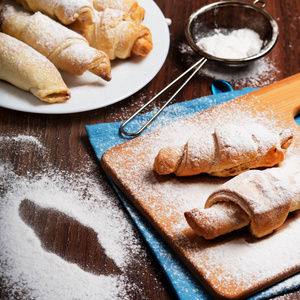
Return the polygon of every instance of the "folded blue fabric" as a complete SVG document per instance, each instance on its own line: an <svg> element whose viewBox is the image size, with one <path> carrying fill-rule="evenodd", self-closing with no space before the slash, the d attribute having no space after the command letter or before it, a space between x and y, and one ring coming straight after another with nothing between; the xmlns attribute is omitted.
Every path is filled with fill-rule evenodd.
<svg viewBox="0 0 300 300"><path fill-rule="evenodd" d="M122 202L160 264L179 299L184 300L213 299L190 271L189 271L172 250L162 239L149 223L137 210L111 180L113 186ZM235 91L204 97L181 103L168 106L150 126L145 130L143 134L151 131L161 126L180 119L243 95L255 90L249 87L239 91ZM90 141L99 161L106 150L121 143L125 142L127 138L120 136L119 131L122 122L116 122L112 123L104 123L93 125L87 125L86 128ZM299 273L252 297L249 299L265 299L300 288L300 273ZM129 132L134 132L152 116L154 112L150 112L135 118L125 129ZM295 121L300 125L300 116L298 116Z"/></svg>

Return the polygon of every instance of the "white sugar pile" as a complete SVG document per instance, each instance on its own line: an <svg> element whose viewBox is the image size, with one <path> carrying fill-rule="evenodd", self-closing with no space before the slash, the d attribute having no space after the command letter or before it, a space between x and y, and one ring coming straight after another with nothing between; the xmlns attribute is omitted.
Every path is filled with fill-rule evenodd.
<svg viewBox="0 0 300 300"><path fill-rule="evenodd" d="M42 175L27 174L30 179L17 175L11 163L7 161L0 160L0 184L2 188L0 196L0 274L2 285L8 288L7 299L14 299L25 293L27 299L130 299L126 292L138 288L133 283L129 283L126 274L126 269L133 260L145 261L144 253L135 231L121 207L118 200L108 184L96 173L87 174L89 169L72 174L61 173L47 165ZM96 232L99 244L103 247L106 256L110 258L121 271L121 275L96 275L85 271L76 264L68 262L53 253L47 251L41 246L41 242L32 229L21 218L19 214L20 205L25 198L42 208L54 209L78 221L82 225L92 229ZM29 136L15 136L11 137L0 137L1 145L6 144L8 148L15 143L21 143L22 151L43 151L42 145L37 138ZM19 152L20 156L25 152Z"/></svg>
<svg viewBox="0 0 300 300"><path fill-rule="evenodd" d="M239 86L245 87L246 86L256 87L263 86L270 84L276 81L276 76L280 71L276 67L273 60L268 57L263 57L254 61L243 67L228 67L224 66L219 63L213 63L209 61L200 69L199 73L210 78L215 79L222 79L228 81L230 84L235 85L235 89L239 89ZM193 64L201 57L186 43L180 43L179 46L179 51L183 56L182 60L186 62L189 66Z"/></svg>
<svg viewBox="0 0 300 300"><path fill-rule="evenodd" d="M239 59L249 57L258 54L262 48L263 42L255 31L247 28L235 30L225 34L219 29L215 29L214 34L208 37L200 38L197 42L198 47L203 50L209 54L219 58L230 59Z"/></svg>

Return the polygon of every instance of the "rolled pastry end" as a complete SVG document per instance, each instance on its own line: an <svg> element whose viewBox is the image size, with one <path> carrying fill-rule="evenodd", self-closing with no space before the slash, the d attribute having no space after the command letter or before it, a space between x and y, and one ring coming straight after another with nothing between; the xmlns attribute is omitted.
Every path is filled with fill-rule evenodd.
<svg viewBox="0 0 300 300"><path fill-rule="evenodd" d="M149 33L143 36L138 38L135 42L132 49L132 53L135 55L140 56L147 56L151 51L153 47L152 38L151 34Z"/></svg>
<svg viewBox="0 0 300 300"><path fill-rule="evenodd" d="M63 90L63 89L57 92L49 93L46 91L41 91L34 88L31 88L29 91L41 100L50 103L61 103L65 102L71 98L71 94L68 89Z"/></svg>
<svg viewBox="0 0 300 300"><path fill-rule="evenodd" d="M83 8L78 14L74 14L75 17L77 16L78 16L78 18L81 22L86 24L91 25L95 23L95 15L92 7L85 7L87 8ZM71 21L73 22L77 19L74 18L75 19ZM64 25L69 25L70 23L66 24Z"/></svg>
<svg viewBox="0 0 300 300"><path fill-rule="evenodd" d="M65 84L60 74L54 66L52 72L46 73L46 70L50 68L51 63L49 60L49 66L44 66L44 70L45 74L41 78L40 84L31 86L28 91L30 92L41 100L45 102L52 103L61 103L65 102L71 98L71 94L68 88ZM39 66L39 73L42 73L42 66Z"/></svg>
<svg viewBox="0 0 300 300"><path fill-rule="evenodd" d="M67 40L66 43L67 45L64 50L59 53L55 53L51 56L49 58L54 64L58 68L66 71L72 74L78 75L82 75L84 72L89 71L107 81L111 80L111 64L109 58L106 53L91 47L85 42L81 43L76 41L71 45Z"/></svg>
<svg viewBox="0 0 300 300"><path fill-rule="evenodd" d="M292 134L291 130L287 129L283 131L280 134L280 142L282 149L288 149L288 148L291 144L293 140L293 132Z"/></svg>
<svg viewBox="0 0 300 300"><path fill-rule="evenodd" d="M212 239L230 232L237 230L246 226L250 223L250 219L246 212L237 205L231 202L222 202L214 204L211 208L206 209L194 209L184 214L187 221L190 226L194 231L198 235L203 237L206 239Z"/></svg>
<svg viewBox="0 0 300 300"><path fill-rule="evenodd" d="M145 16L145 9L140 6L136 4L137 5L133 6L129 12L129 14L134 21L141 23L143 20Z"/></svg>
<svg viewBox="0 0 300 300"><path fill-rule="evenodd" d="M181 161L182 153L182 147L168 147L160 150L154 161L154 169L158 174L163 175L171 174L177 170Z"/></svg>
<svg viewBox="0 0 300 300"><path fill-rule="evenodd" d="M109 57L103 52L101 51L102 53L102 55L99 59L95 67L92 67L88 70L98 76L107 81L109 81L112 79L111 72L111 65Z"/></svg>

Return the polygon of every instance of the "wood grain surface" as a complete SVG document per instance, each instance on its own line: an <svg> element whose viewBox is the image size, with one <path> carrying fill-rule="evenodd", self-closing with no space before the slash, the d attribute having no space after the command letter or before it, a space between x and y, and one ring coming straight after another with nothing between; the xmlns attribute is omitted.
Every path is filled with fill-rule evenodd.
<svg viewBox="0 0 300 300"><path fill-rule="evenodd" d="M20 144L16 143L12 145L2 144L0 148L0 161L10 163L17 175L30 177L40 174L49 164L62 172L68 172L75 173L89 166L90 172L100 177L103 173L98 161L90 144L84 126L91 124L120 121L126 119L153 95L159 91L185 70L196 57L182 52L180 46L185 45L184 27L189 15L202 6L214 2L206 0L155 0L166 17L171 19L170 32L170 50L166 61L157 76L147 85L142 89L126 99L111 106L88 112L64 115L45 115L26 113L0 108L0 133L1 137L24 135L36 137L48 151L47 156L40 152L37 146L34 152L23 152ZM113 262L104 254L103 247L98 242L93 231L65 215L55 210L46 210L29 201L24 201L20 209L20 214L25 223L29 225L40 239L45 248L70 262L75 262L83 269L96 274L118 274L120 271ZM276 46L267 56L268 60L276 67L263 76L257 76L255 81L248 79L239 82L234 79L231 83L234 89L240 89L250 85L257 86L264 86L268 84L296 74L300 72L300 0L268 0L266 9L278 21L280 35ZM126 275L129 281L135 283L138 289L128 292L132 299L175 299L174 293L155 259L141 237L139 237L145 256L142 264L138 262L130 264ZM173 103L180 102L211 94L210 86L215 78L206 75L200 72L176 98ZM9 299L7 295L10 287L5 285L4 280L0 279L0 299ZM275 299L300 299L300 290L279 297ZM164 102L163 98L148 107L147 111L161 106ZM0 185L0 196L4 195L6 187ZM15 295L15 299L26 299L26 295Z"/></svg>

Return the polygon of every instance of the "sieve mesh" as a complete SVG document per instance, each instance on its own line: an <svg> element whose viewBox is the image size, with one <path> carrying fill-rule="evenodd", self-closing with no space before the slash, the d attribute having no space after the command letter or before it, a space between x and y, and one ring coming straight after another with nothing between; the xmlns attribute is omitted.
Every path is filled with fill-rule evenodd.
<svg viewBox="0 0 300 300"><path fill-rule="evenodd" d="M226 64L241 64L261 57L269 52L275 46L278 36L278 26L272 16L262 8L260 6L246 2L240 1L223 1L208 5L198 10L190 18L186 30L187 39L192 48L201 55L209 59L222 62ZM256 32L259 36L263 43L261 50L258 54L240 59L226 59L214 56L206 52L197 45L197 42L202 38L212 36L218 29L222 34L227 34L235 30L244 29L245 27Z"/></svg>

